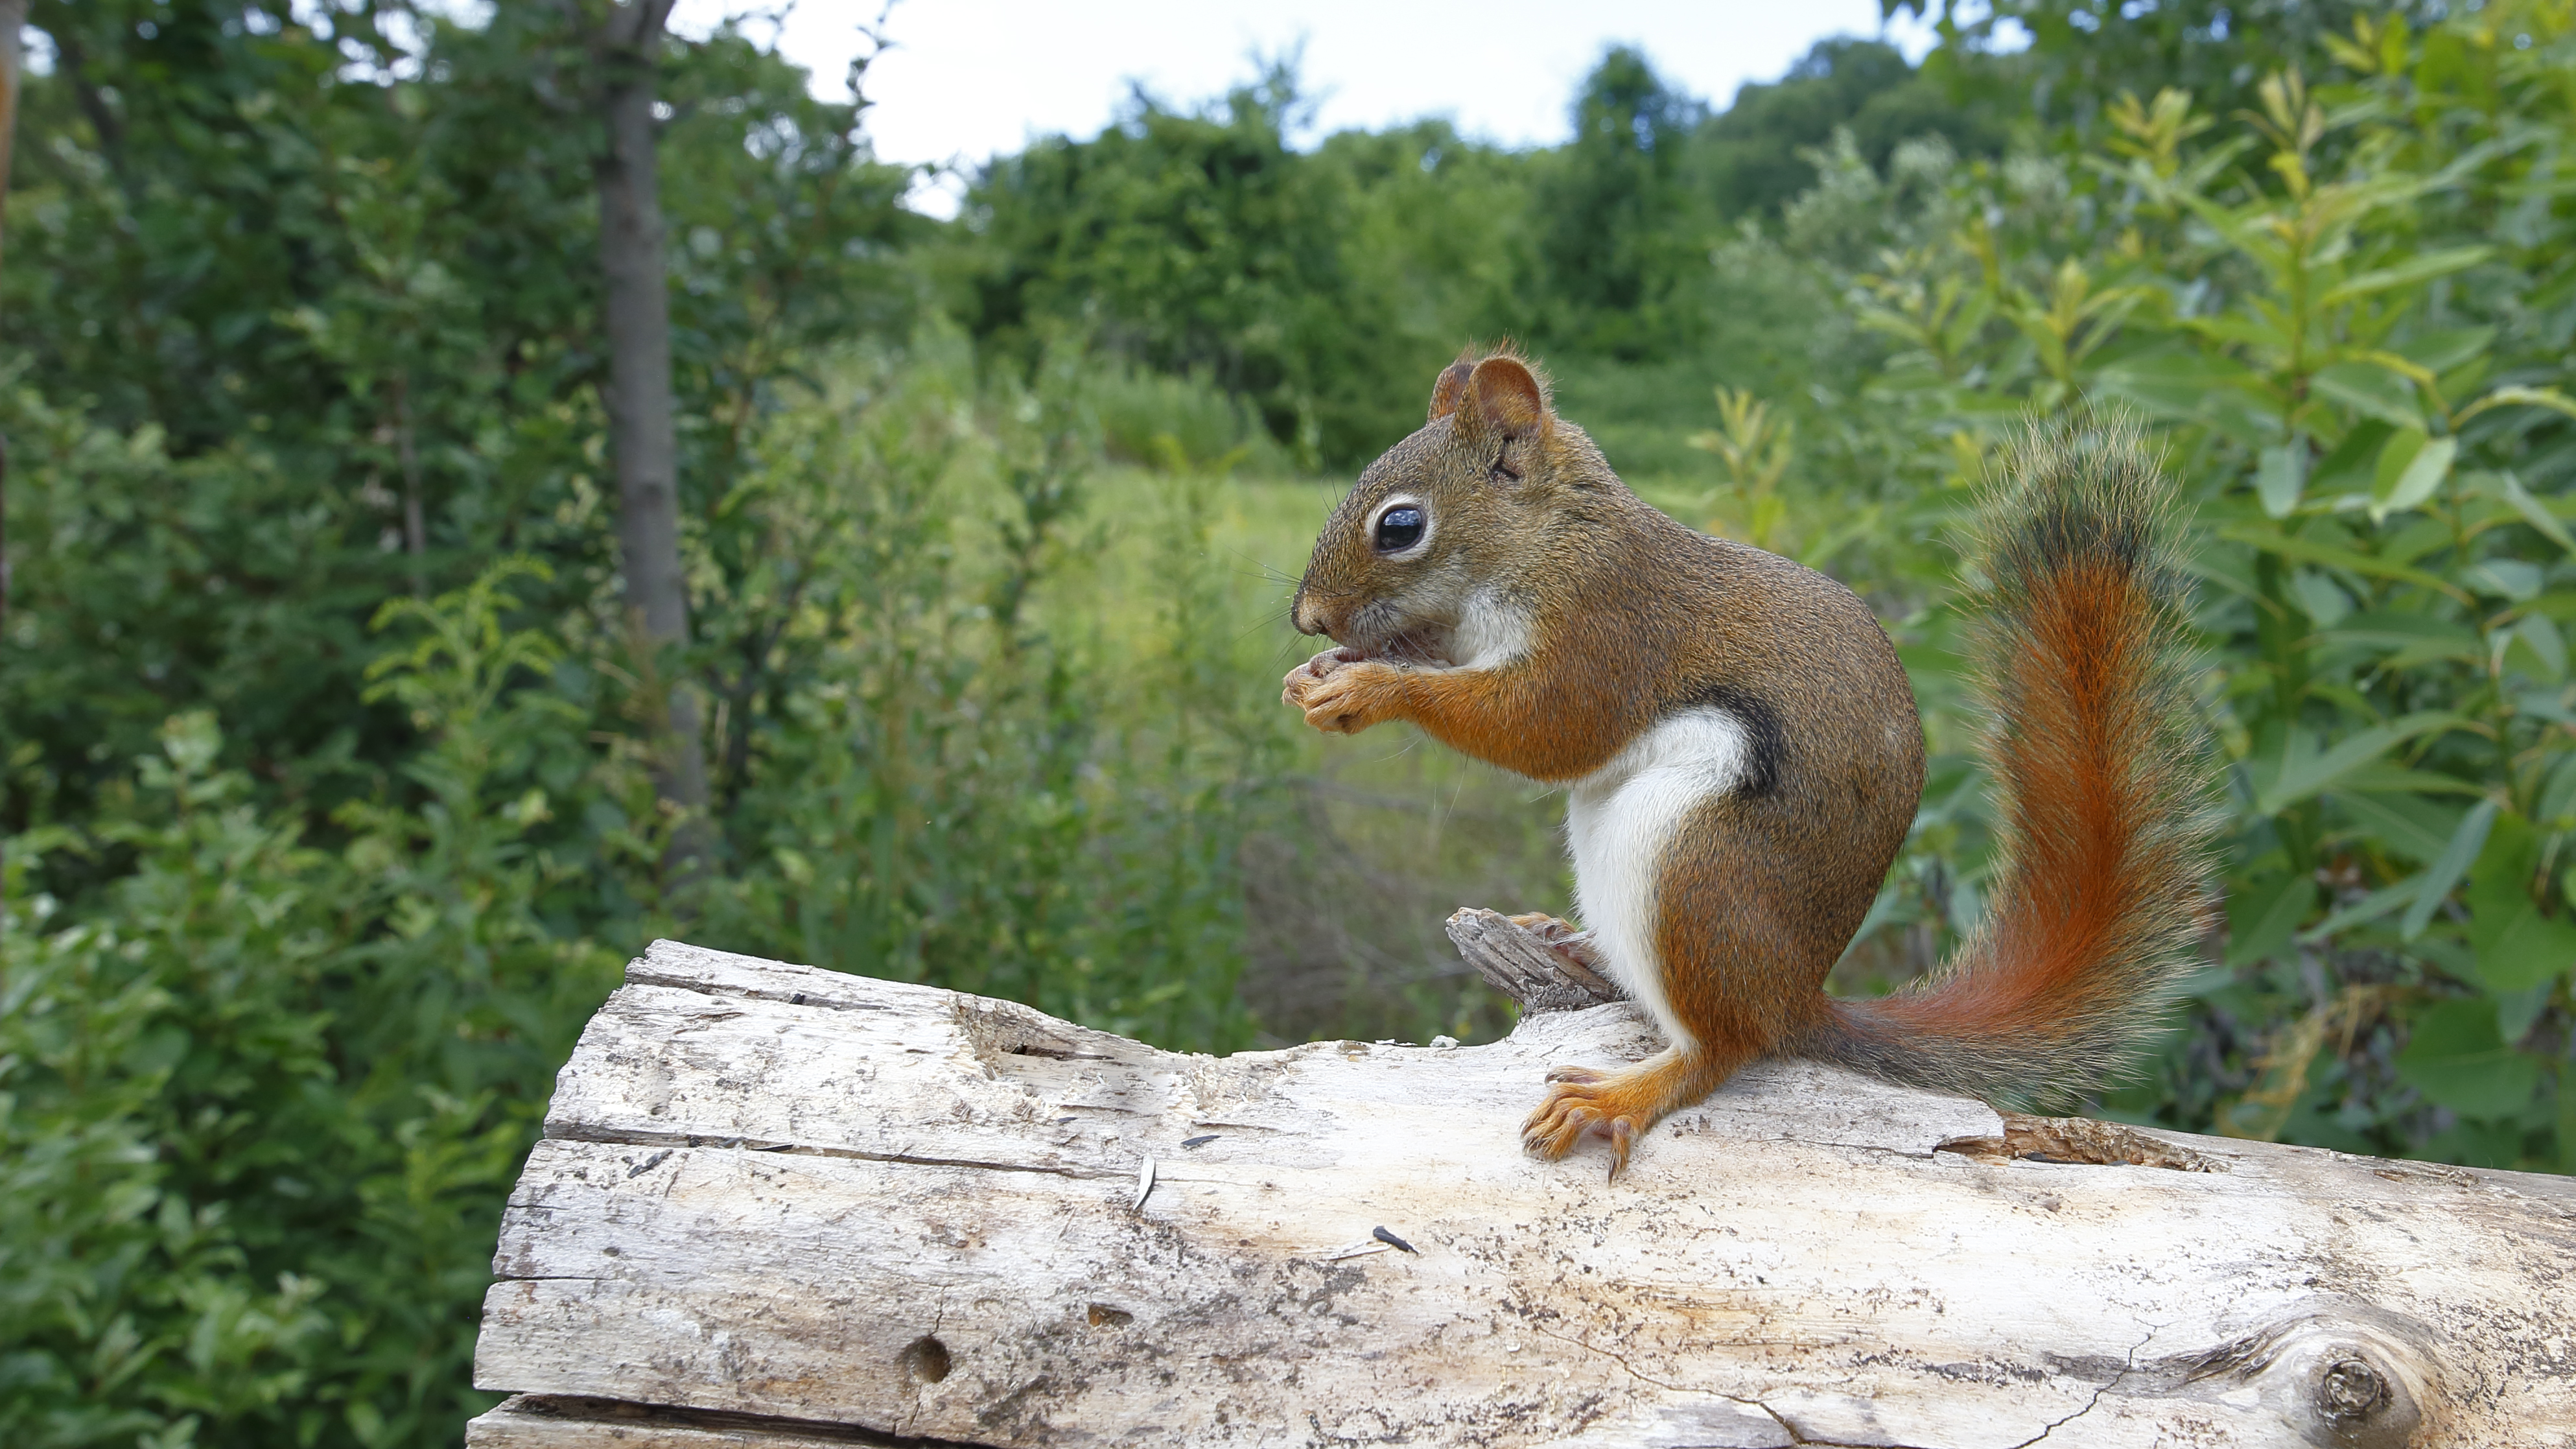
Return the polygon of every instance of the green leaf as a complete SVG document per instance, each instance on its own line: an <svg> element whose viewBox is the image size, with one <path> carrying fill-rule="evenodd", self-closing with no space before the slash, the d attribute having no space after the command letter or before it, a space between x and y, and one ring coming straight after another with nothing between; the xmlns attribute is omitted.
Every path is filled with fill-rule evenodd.
<svg viewBox="0 0 2576 1449"><path fill-rule="evenodd" d="M2344 906L2298 936L2302 942L2313 945L2326 942L2345 930L2373 921L2414 901L2422 880L2420 873L2372 893L2360 901Z"/></svg>
<svg viewBox="0 0 2576 1449"><path fill-rule="evenodd" d="M2305 438L2294 436L2289 443L2262 450L2256 474L2257 491L2265 514L2276 519L2285 518L2296 510L2305 481L2309 452Z"/></svg>
<svg viewBox="0 0 2576 1449"><path fill-rule="evenodd" d="M2411 861L2428 865L2440 857L2456 833L2466 811L2410 793L2368 792L2348 788L2353 778L2347 776L2347 788L2337 792L2337 806L2366 829L2383 846Z"/></svg>
<svg viewBox="0 0 2576 1449"><path fill-rule="evenodd" d="M2470 944L2478 953L2478 977L2496 990L2522 990L2559 979L2576 960L2576 926L2541 913L2527 892L2515 892L2511 901L2500 897L2470 906Z"/></svg>
<svg viewBox="0 0 2576 1449"><path fill-rule="evenodd" d="M2224 963L2232 968L2268 959L2291 940L2298 925L2315 903L2316 885L2310 877L2293 873L2232 894L2228 904L2230 935Z"/></svg>
<svg viewBox="0 0 2576 1449"><path fill-rule="evenodd" d="M2531 494L2514 472L2476 470L2459 474L2462 491L2473 496L2498 500L2510 507L2528 524L2566 552L2576 553L2576 538L2571 536L2565 525L2544 502Z"/></svg>
<svg viewBox="0 0 2576 1449"><path fill-rule="evenodd" d="M2528 1033L2546 1007L2552 992L2548 982L2521 991L2497 994L2494 998L2498 1006L2500 1037L2508 1044L2520 1042Z"/></svg>
<svg viewBox="0 0 2576 1449"><path fill-rule="evenodd" d="M2544 585L2545 577L2537 565L2518 560L2500 558L2483 560L2460 571L2460 579L2480 593L2503 597L2516 602L2525 602L2537 596Z"/></svg>
<svg viewBox="0 0 2576 1449"><path fill-rule="evenodd" d="M2446 373L2486 352L2496 339L2496 328L2483 326L2439 330L2419 335L2392 349L2433 374Z"/></svg>
<svg viewBox="0 0 2576 1449"><path fill-rule="evenodd" d="M2427 1099L2468 1118L2490 1118L2514 1115L2529 1107L2538 1086L2538 1062L2511 1050L2500 1034L2496 1003L2483 998L2442 1001L2415 1020L2408 1044L2394 1059L2400 1078L2417 1087Z"/></svg>
<svg viewBox="0 0 2576 1449"><path fill-rule="evenodd" d="M2552 683L2564 682L2567 670L2567 649L2562 635L2554 621L2544 614L2532 613L2526 615L2513 629L2514 646L2527 653L2538 667L2536 674Z"/></svg>
<svg viewBox="0 0 2576 1449"><path fill-rule="evenodd" d="M2379 539L2375 554L2390 563L2413 564L2428 554L2451 547L2458 538L2448 519L2423 516Z"/></svg>
<svg viewBox="0 0 2576 1449"><path fill-rule="evenodd" d="M2347 433L2310 471L2309 488L2319 495L2368 490L2372 482L2377 458L2393 430L2388 423L2366 418Z"/></svg>
<svg viewBox="0 0 2576 1449"><path fill-rule="evenodd" d="M2552 387L2506 386L2498 389L2455 415L2454 423L2461 423L2492 408L2509 405L2539 406L2576 417L2576 401Z"/></svg>
<svg viewBox="0 0 2576 1449"><path fill-rule="evenodd" d="M2492 255L2493 249L2482 245L2471 245L2418 254L2397 265L2358 274L2318 296L2317 305L2326 306L2426 281L2477 265Z"/></svg>
<svg viewBox="0 0 2576 1449"><path fill-rule="evenodd" d="M2297 726L2287 731L2280 766L2257 800L2257 813L2274 815L2335 785L2346 775L2377 758L2403 741L2467 723L2464 717L2447 711L2424 711L2352 734L2320 753L2316 750L2313 732Z"/></svg>
<svg viewBox="0 0 2576 1449"><path fill-rule="evenodd" d="M2449 437L2427 440L2419 430L2405 429L2393 435L2380 456L2379 479L2369 512L2375 523L2382 520L2390 513L2416 507L2432 496L2447 475L2457 451L2457 439Z"/></svg>
<svg viewBox="0 0 2576 1449"><path fill-rule="evenodd" d="M2558 824L2562 819L2576 823L2576 751L2562 755L2547 777L2539 794L2535 818L2536 823L2552 829L2566 828Z"/></svg>
<svg viewBox="0 0 2576 1449"><path fill-rule="evenodd" d="M2518 991L2556 978L2576 963L2576 922L2545 914L2533 897L2530 884L2538 869L2542 843L2539 831L2520 815L2501 814L2472 871L2468 898L2472 921L2471 940L2482 984L2495 991Z"/></svg>
<svg viewBox="0 0 2576 1449"><path fill-rule="evenodd" d="M2320 641L2330 646L2358 645L2381 651L2429 652L2430 656L2476 662L2485 659L2485 647L2477 631L2464 623L2431 615L2390 610L2375 610L2351 616L2323 633Z"/></svg>
<svg viewBox="0 0 2576 1449"><path fill-rule="evenodd" d="M2418 426L2409 425L2393 431L2382 446L2373 464L2373 497L2385 497L2430 440L2426 431Z"/></svg>
<svg viewBox="0 0 2576 1449"><path fill-rule="evenodd" d="M2395 564L2348 549L2279 532L2275 529L2241 525L2219 530L2219 536L2230 541L2244 543L2282 557L2344 569L2367 576L2386 578L2431 588L2468 603L2468 592L2437 576L2405 565Z"/></svg>
<svg viewBox="0 0 2576 1449"><path fill-rule="evenodd" d="M2576 709L2571 709L2558 688L2544 688L2512 690L2511 698L2514 711L2531 718L2560 724L2576 730Z"/></svg>
<svg viewBox="0 0 2576 1449"><path fill-rule="evenodd" d="M2289 592L2309 618L2322 628L2331 628L2352 614L2354 607L2351 599L2327 574L2313 569L2300 569L2289 583Z"/></svg>
<svg viewBox="0 0 2576 1449"><path fill-rule="evenodd" d="M2428 866L2414 901L2400 925L2400 938L2411 941L2422 934L2433 914L2480 853L2498 813L2498 805L2486 799L2467 812L2440 856Z"/></svg>
<svg viewBox="0 0 2576 1449"><path fill-rule="evenodd" d="M2313 390L2362 417L2376 419L2397 427L2422 427L2423 417L2411 382L2396 373L2372 363L2346 361L2321 369L2312 380Z"/></svg>
<svg viewBox="0 0 2576 1449"><path fill-rule="evenodd" d="M2100 395L2127 400L2158 419L2209 424L2240 440L2280 437L2277 416L2283 401L2277 390L2257 372L2214 350L2175 348L2127 356L2103 365L2094 377L2093 390Z"/></svg>

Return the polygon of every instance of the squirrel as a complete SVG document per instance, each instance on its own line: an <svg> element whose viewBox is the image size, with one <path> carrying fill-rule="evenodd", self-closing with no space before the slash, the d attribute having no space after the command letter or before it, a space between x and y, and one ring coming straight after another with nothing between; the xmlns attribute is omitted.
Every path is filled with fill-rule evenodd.
<svg viewBox="0 0 2576 1449"><path fill-rule="evenodd" d="M1877 1000L1833 999L1822 984L1865 918L1914 820L1926 770L1924 733L1909 679L1871 609L1842 584L1784 557L1688 529L1630 492L1582 430L1558 418L1543 378L1508 349L1464 357L1438 375L1426 424L1368 467L1326 522L1291 606L1296 629L1336 643L1288 673L1282 697L1320 731L1348 734L1400 719L1459 751L1534 780L1563 786L1581 930L1546 915L1512 919L1617 983L1660 1027L1666 1049L1624 1070L1555 1069L1522 1135L1526 1149L1556 1160L1589 1134L1608 1137L1615 1181L1639 1136L1666 1114L1702 1100L1750 1059L1791 1054L2002 1105L2069 1098L2127 1063L2211 919L2207 745L2183 660L2183 588L2171 555L2170 490L2133 425L2087 412L2033 428L2011 451L1983 515L1986 751L2002 848L1984 917L1938 973Z"/></svg>

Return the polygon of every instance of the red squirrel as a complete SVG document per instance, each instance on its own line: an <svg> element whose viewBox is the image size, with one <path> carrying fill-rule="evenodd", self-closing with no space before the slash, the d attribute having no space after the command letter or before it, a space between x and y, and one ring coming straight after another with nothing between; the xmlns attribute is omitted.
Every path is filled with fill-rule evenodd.
<svg viewBox="0 0 2576 1449"><path fill-rule="evenodd" d="M2091 415L2032 429L1988 501L1984 532L1987 753L2003 850L1983 920L1938 974L1875 1001L1830 998L1821 986L1865 916L1914 819L1924 779L1924 735L1908 678L1870 608L1842 584L1785 558L1685 528L1629 491L1582 430L1558 418L1541 377L1510 352L1461 360L1438 376L1426 424L1369 467L1326 522L1292 605L1296 628L1337 642L1287 675L1283 697L1320 731L1352 734L1387 720L1410 721L1451 748L1565 790L1579 914L1589 934L1544 915L1514 918L1617 982L1659 1025L1667 1048L1625 1070L1557 1069L1523 1131L1528 1150L1558 1159L1589 1133L1608 1137L1615 1180L1640 1134L1762 1055L1802 1055L1918 1086L2005 1103L2064 1098L2123 1065L2210 918L2208 754L2181 659L2181 588L2169 554L2168 489L2132 427Z"/></svg>

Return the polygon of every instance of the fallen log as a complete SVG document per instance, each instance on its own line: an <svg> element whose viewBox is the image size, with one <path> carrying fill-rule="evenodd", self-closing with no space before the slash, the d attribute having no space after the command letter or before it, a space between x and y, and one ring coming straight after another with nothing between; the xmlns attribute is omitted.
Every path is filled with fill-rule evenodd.
<svg viewBox="0 0 2576 1449"><path fill-rule="evenodd" d="M1656 1043L1625 1002L1531 1012L1508 1040L1484 1046L1333 1042L1219 1058L1164 1052L1008 1003L657 942L584 1032L506 1214L477 1354L476 1383L516 1395L473 1423L467 1443L487 1449L745 1445L1158 1443L1753 1446L2576 1445L2576 1183L1998 1112L1800 1062L1763 1063L1641 1141L1629 1175L1609 1185L1599 1148L1550 1164L1523 1157L1516 1134L1550 1064L1632 1060ZM1470 961L1524 990L1601 995L1487 912L1452 922Z"/></svg>

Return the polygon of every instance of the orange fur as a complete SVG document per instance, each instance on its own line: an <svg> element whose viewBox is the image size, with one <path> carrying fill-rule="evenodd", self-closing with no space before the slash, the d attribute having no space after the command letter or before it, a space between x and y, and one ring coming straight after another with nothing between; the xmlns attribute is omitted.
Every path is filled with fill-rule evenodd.
<svg viewBox="0 0 2576 1449"><path fill-rule="evenodd" d="M2177 655L2179 590L2162 552L2162 483L2128 427L2082 418L2024 441L2015 461L2024 475L1992 508L1989 545L1999 577L1988 646L1995 723L1987 747L2004 849L1985 920L1939 978L1893 998L1838 1005L1797 1043L1797 1049L1927 1085L2015 1099L2062 1098L2122 1065L2210 914L2204 798L2210 772Z"/></svg>

